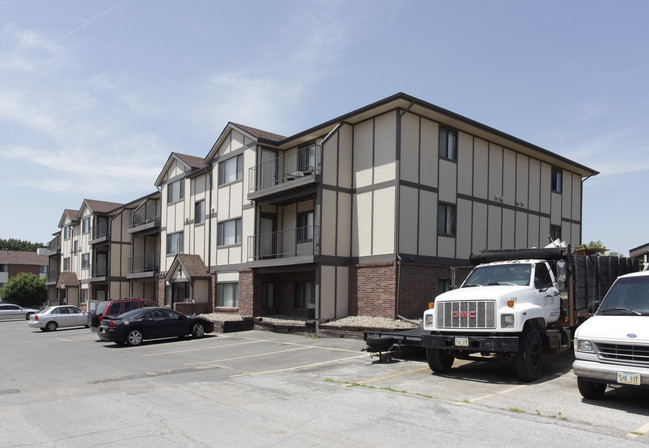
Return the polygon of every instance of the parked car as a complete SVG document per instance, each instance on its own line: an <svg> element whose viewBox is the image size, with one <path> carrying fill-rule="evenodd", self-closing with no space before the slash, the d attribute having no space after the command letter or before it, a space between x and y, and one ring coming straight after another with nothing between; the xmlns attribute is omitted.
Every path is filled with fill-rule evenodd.
<svg viewBox="0 0 649 448"><path fill-rule="evenodd" d="M157 305L149 299L129 298L127 299L118 299L99 302L96 309L88 313L88 324L92 331L96 331L105 316L110 316L114 317L135 309L146 307L156 307Z"/></svg>
<svg viewBox="0 0 649 448"><path fill-rule="evenodd" d="M50 306L30 316L29 326L33 328L38 328L42 331L54 331L60 327L88 326L87 317L87 313L76 306L66 305L61 305L57 306Z"/></svg>
<svg viewBox="0 0 649 448"><path fill-rule="evenodd" d="M133 310L116 317L104 316L98 331L100 339L104 341L135 346L141 344L144 339L150 339L172 337L182 337L190 334L197 339L214 330L214 326L212 322L204 318L196 316L187 316L182 313L165 308L158 307L156 308L145 308Z"/></svg>
<svg viewBox="0 0 649 448"><path fill-rule="evenodd" d="M29 320L30 316L38 312L40 310L29 308L25 308L18 305L12 304L2 303L0 306L0 319L10 319L23 318Z"/></svg>

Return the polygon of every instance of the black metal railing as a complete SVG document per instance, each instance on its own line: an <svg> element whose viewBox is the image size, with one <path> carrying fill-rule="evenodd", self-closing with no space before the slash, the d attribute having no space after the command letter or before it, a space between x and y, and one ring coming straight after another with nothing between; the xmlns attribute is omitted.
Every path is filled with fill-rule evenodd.
<svg viewBox="0 0 649 448"><path fill-rule="evenodd" d="M93 229L93 239L98 239L107 237L108 233L108 221L106 220L101 220L96 223Z"/></svg>
<svg viewBox="0 0 649 448"><path fill-rule="evenodd" d="M160 217L161 211L160 206L160 202L156 200L157 201L147 201L134 210L132 214L131 224L131 228L132 228L148 224L153 222L159 225L160 221Z"/></svg>
<svg viewBox="0 0 649 448"><path fill-rule="evenodd" d="M294 181L311 175L320 173L320 159L321 147L318 145L311 145L311 146L294 151L285 155L250 168L249 173L249 191L252 192L270 188L276 185Z"/></svg>
<svg viewBox="0 0 649 448"><path fill-rule="evenodd" d="M149 253L147 254L131 257L130 257L128 261L128 273L133 274L153 272L157 272L159 265L157 253Z"/></svg>
<svg viewBox="0 0 649 448"><path fill-rule="evenodd" d="M307 226L298 228L278 231L250 236L248 240L248 260L259 260L277 258L283 258L314 255L320 255L320 230L318 226Z"/></svg>
<svg viewBox="0 0 649 448"><path fill-rule="evenodd" d="M108 268L107 263L105 260L97 260L92 266L92 277L103 277L107 276L108 272Z"/></svg>

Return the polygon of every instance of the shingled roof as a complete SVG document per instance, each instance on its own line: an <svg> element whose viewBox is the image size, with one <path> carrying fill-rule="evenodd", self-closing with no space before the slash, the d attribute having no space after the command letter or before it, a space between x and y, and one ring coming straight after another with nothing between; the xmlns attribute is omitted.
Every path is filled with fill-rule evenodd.
<svg viewBox="0 0 649 448"><path fill-rule="evenodd" d="M112 211L118 208L123 206L125 204L110 202L95 200L85 199L84 201L91 210L95 213L107 213Z"/></svg>
<svg viewBox="0 0 649 448"><path fill-rule="evenodd" d="M190 278L209 278L210 275L205 264L202 259L199 255L183 254L178 254L177 257L178 260L184 270Z"/></svg>
<svg viewBox="0 0 649 448"><path fill-rule="evenodd" d="M192 168L199 169L207 166L203 158L175 152L171 153Z"/></svg>
<svg viewBox="0 0 649 448"><path fill-rule="evenodd" d="M35 252L16 251L0 250L0 264L27 265L48 265L48 257L44 255L39 255Z"/></svg>
<svg viewBox="0 0 649 448"><path fill-rule="evenodd" d="M287 137L276 134L261 130L251 127L236 123L231 122L232 125L239 128L244 131L257 138L277 142L285 139Z"/></svg>

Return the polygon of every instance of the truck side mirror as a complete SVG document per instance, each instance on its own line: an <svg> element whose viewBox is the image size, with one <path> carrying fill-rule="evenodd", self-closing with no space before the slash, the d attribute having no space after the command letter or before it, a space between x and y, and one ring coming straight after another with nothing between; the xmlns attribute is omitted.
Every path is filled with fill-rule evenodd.
<svg viewBox="0 0 649 448"><path fill-rule="evenodd" d="M556 281L560 283L565 283L567 275L566 263L564 260L560 260L556 262L557 277Z"/></svg>

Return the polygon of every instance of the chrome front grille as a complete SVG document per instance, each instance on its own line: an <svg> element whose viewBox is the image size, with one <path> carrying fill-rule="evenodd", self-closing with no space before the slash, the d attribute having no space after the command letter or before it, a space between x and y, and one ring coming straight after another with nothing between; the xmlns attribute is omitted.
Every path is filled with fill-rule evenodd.
<svg viewBox="0 0 649 448"><path fill-rule="evenodd" d="M441 302L435 304L436 310L436 325L439 328L452 329L463 329L467 328L484 329L496 329L496 302L493 300L474 300L472 301L463 301Z"/></svg>
<svg viewBox="0 0 649 448"><path fill-rule="evenodd" d="M622 344L600 343L596 343L596 347L598 356L601 360L606 361L617 362L627 364L632 364L644 366L649 366L649 347L641 345Z"/></svg>

